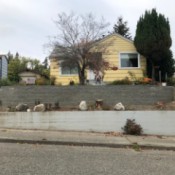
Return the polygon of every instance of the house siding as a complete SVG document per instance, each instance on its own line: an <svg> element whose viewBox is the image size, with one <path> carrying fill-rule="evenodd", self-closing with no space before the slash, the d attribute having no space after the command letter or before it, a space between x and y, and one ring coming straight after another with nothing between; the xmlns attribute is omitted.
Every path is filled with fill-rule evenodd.
<svg viewBox="0 0 175 175"><path fill-rule="evenodd" d="M125 77L131 78L128 73L128 71L132 72L135 76L138 79L143 78L144 74L146 70L146 61L144 57L140 55L140 67L138 68L120 68L120 53L137 53L136 49L132 41L126 39L119 35L114 34L107 37L102 40L92 47L91 52L96 51L94 52L99 52L99 51L103 53L102 55L105 60L110 64L110 67L118 67L118 70L106 70L105 73L103 81L106 82L111 82L115 80L119 80L127 78ZM50 60L51 62L51 68L50 75L56 77L56 84L60 84L65 85L69 84L70 80L72 80L76 83L78 83L78 76L76 75L71 76L65 75L67 76L60 75L59 65L57 61L54 58Z"/></svg>
<svg viewBox="0 0 175 175"><path fill-rule="evenodd" d="M133 43L133 42L123 38L124 37L117 37L115 34L107 39L99 43L99 45L97 45L95 49L98 49L98 47L104 49L103 56L104 59L109 62L110 66L113 66L118 67L118 70L109 70L105 71L104 82L111 82L115 80L119 80L127 78L125 77L131 78L128 73L129 71L133 73L137 79L139 79L143 77L146 70L146 61L144 57L140 55L140 67L138 68L120 68L120 53L137 53L136 49ZM107 48L102 48L104 47L102 46L106 47L104 46L107 45Z"/></svg>
<svg viewBox="0 0 175 175"><path fill-rule="evenodd" d="M35 81L40 78L41 78L41 75L38 74L33 72L21 72L19 75L21 79L20 83L21 81L21 83L30 84L35 84Z"/></svg>
<svg viewBox="0 0 175 175"><path fill-rule="evenodd" d="M1 79L6 78L7 78L8 68L7 69L8 65L8 63L6 57L7 56L1 56L0 59L0 77Z"/></svg>

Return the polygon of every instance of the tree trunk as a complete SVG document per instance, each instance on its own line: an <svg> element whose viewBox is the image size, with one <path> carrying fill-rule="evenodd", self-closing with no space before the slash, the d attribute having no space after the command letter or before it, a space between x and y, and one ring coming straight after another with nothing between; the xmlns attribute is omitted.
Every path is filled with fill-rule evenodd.
<svg viewBox="0 0 175 175"><path fill-rule="evenodd" d="M80 85L84 85L85 84L85 80L84 80L83 76L81 76L79 77Z"/></svg>
<svg viewBox="0 0 175 175"><path fill-rule="evenodd" d="M79 81L80 85L85 85L85 78L86 80L85 71L86 66L84 63L82 67L78 64L77 63L78 69Z"/></svg>
<svg viewBox="0 0 175 175"><path fill-rule="evenodd" d="M155 83L155 66L153 61L151 61L152 65L152 82Z"/></svg>
<svg viewBox="0 0 175 175"><path fill-rule="evenodd" d="M80 70L79 75L79 79L80 85L85 85L85 70L81 69L83 70Z"/></svg>

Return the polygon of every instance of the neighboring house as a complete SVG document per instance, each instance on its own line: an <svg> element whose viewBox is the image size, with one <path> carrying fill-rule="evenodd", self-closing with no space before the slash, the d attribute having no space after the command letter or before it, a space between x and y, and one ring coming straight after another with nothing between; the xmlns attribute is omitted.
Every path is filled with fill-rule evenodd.
<svg viewBox="0 0 175 175"><path fill-rule="evenodd" d="M0 79L7 78L8 68L8 61L6 55L0 55Z"/></svg>
<svg viewBox="0 0 175 175"><path fill-rule="evenodd" d="M93 44L93 48L92 46L91 52L97 52L97 50L101 52L103 57L109 64L110 69L105 71L104 73L104 77L103 81L107 83L117 80L125 79L126 77L131 78L128 72L132 72L132 73L135 77L136 78L143 78L144 74L146 70L146 59L136 51L133 41L129 40L118 34L112 34L105 37L99 41ZM59 61L59 56L53 52L52 52L50 56L50 75L51 77L55 77L55 84L57 84L68 85L71 80L72 80L77 83L78 83L79 79L78 78L78 73L77 69L74 68L62 67ZM94 80L95 76L94 71L88 70L87 71L87 80L92 81L90 80Z"/></svg>
<svg viewBox="0 0 175 175"><path fill-rule="evenodd" d="M42 78L41 77L41 75L32 71L25 71L20 73L19 74L20 78L21 78L20 82L23 83L27 84L28 85L29 85L35 84L36 79Z"/></svg>

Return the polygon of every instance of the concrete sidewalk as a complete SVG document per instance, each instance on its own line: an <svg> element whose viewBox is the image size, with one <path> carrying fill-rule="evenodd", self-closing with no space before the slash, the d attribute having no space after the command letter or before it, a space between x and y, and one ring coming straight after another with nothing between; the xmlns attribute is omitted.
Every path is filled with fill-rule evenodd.
<svg viewBox="0 0 175 175"><path fill-rule="evenodd" d="M24 130L4 129L0 129L0 142L13 143L18 143L41 144L47 144L64 145L87 146L95 146L106 147L123 148L146 149L152 149L171 150L175 150L175 137L161 136L135 136L123 135L119 133L110 132L108 133L104 133L84 132L56 131L52 131L30 130Z"/></svg>

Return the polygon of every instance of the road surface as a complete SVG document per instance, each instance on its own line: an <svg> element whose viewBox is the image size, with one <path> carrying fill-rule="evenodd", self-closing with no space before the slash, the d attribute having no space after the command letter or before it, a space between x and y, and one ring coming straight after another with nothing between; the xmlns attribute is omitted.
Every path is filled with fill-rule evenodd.
<svg viewBox="0 0 175 175"><path fill-rule="evenodd" d="M0 174L3 175L69 175L175 175L175 152L171 151L166 151L146 150L138 152L132 149L100 148L102 147L83 147L69 146L47 145L26 144L10 143L0 143Z"/></svg>

